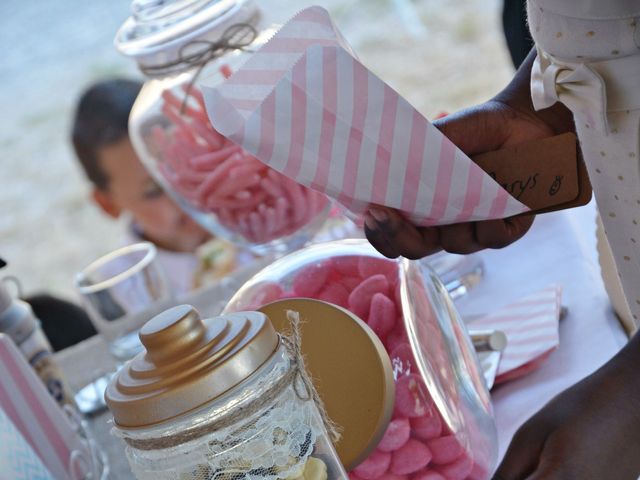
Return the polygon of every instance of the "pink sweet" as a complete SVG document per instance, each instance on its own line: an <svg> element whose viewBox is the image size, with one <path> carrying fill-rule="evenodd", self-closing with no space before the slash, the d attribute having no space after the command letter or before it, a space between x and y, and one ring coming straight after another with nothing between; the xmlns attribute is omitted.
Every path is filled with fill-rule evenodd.
<svg viewBox="0 0 640 480"><path fill-rule="evenodd" d="M282 288L277 284L273 283L266 283L259 286L258 290L253 299L252 303L258 308L279 299L283 296L284 292Z"/></svg>
<svg viewBox="0 0 640 480"><path fill-rule="evenodd" d="M408 480L409 477L405 475L398 475L390 473L385 473L380 477L376 480Z"/></svg>
<svg viewBox="0 0 640 480"><path fill-rule="evenodd" d="M406 418L398 418L390 422L384 435L377 448L384 452L391 452L397 450L406 444L410 437L410 433L411 433L409 420Z"/></svg>
<svg viewBox="0 0 640 480"><path fill-rule="evenodd" d="M487 468L484 466L477 463L474 463L472 470L468 476L468 480L486 480L488 477Z"/></svg>
<svg viewBox="0 0 640 480"><path fill-rule="evenodd" d="M381 274L377 274L362 281L349 295L349 309L361 319L366 320L369 315L371 300L376 293L380 293L387 294L389 285L387 278Z"/></svg>
<svg viewBox="0 0 640 480"><path fill-rule="evenodd" d="M406 417L412 418L424 416L430 411L430 406L425 395L426 389L420 376L416 374L412 374L399 377L396 382L396 386L395 409L401 414Z"/></svg>
<svg viewBox="0 0 640 480"><path fill-rule="evenodd" d="M334 269L344 276L359 277L359 272L358 267L361 257L357 256L340 256L332 259L331 264Z"/></svg>
<svg viewBox="0 0 640 480"><path fill-rule="evenodd" d="M398 276L398 266L396 262L389 260L364 256L359 258L358 265L358 271L361 277L365 278L378 274L384 274L390 281L394 281Z"/></svg>
<svg viewBox="0 0 640 480"><path fill-rule="evenodd" d="M424 440L429 440L440 436L442 429L442 422L438 413L434 408L430 408L428 412L423 416L411 419L410 421L413 434L418 438Z"/></svg>
<svg viewBox="0 0 640 480"><path fill-rule="evenodd" d="M401 343L391 351L390 358L395 377L407 375L411 373L417 373L417 370L412 350L409 343Z"/></svg>
<svg viewBox="0 0 640 480"><path fill-rule="evenodd" d="M174 128L166 131L159 127L151 131L163 160L159 168L169 184L195 208L215 213L221 226L253 243L265 243L291 234L310 222L327 205L327 199L322 194L298 185L284 176L270 169L212 128L207 117L202 93L193 87L188 93L187 101L168 90L163 93L163 113L172 123ZM224 75L232 74L228 67L224 66L222 71Z"/></svg>
<svg viewBox="0 0 640 480"><path fill-rule="evenodd" d="M411 438L403 447L393 452L390 468L390 472L399 475L407 475L419 471L430 463L432 456L428 447L420 441Z"/></svg>
<svg viewBox="0 0 640 480"><path fill-rule="evenodd" d="M471 474L474 465L472 460L469 456L465 454L450 464L438 466L438 472L449 480L463 480Z"/></svg>
<svg viewBox="0 0 640 480"><path fill-rule="evenodd" d="M295 277L293 281L293 289L299 296L313 298L325 286L329 271L321 265L309 265L300 271Z"/></svg>
<svg viewBox="0 0 640 480"><path fill-rule="evenodd" d="M351 292L361 283L362 279L358 277L345 276L340 279L340 281L345 288L350 292Z"/></svg>
<svg viewBox="0 0 640 480"><path fill-rule="evenodd" d="M410 480L447 480L447 479L438 473L434 471L430 470L426 470L417 473L412 476Z"/></svg>
<svg viewBox="0 0 640 480"><path fill-rule="evenodd" d="M392 352L401 345L405 344L409 344L409 340L404 328L404 320L401 314L397 319L395 328L387 337L385 345L388 352Z"/></svg>
<svg viewBox="0 0 640 480"><path fill-rule="evenodd" d="M369 315L367 323L378 336L381 339L387 336L394 328L396 321L396 309L393 301L388 298L384 293L375 293L372 298L371 302Z"/></svg>
<svg viewBox="0 0 640 480"><path fill-rule="evenodd" d="M332 283L325 288L321 290L317 298L324 301L340 306L344 308L348 308L348 302L349 292L345 286L339 283Z"/></svg>
<svg viewBox="0 0 640 480"><path fill-rule="evenodd" d="M382 452L375 450L366 460L356 467L353 471L357 476L364 480L375 480L385 473L388 469L391 462L391 453Z"/></svg>
<svg viewBox="0 0 640 480"><path fill-rule="evenodd" d="M431 451L433 456L432 460L434 464L447 464L452 462L461 456L465 452L464 448L455 435L448 435L437 438L434 438L426 443Z"/></svg>

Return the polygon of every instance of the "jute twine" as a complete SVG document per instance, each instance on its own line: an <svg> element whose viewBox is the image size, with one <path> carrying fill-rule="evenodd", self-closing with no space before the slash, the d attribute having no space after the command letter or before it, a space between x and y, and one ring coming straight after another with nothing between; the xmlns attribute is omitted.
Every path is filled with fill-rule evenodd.
<svg viewBox="0 0 640 480"><path fill-rule="evenodd" d="M290 333L286 335L280 335L290 359L290 369L265 392L257 398L221 417L193 428L168 436L143 439L135 439L124 437L125 442L130 446L139 450L153 450L169 448L188 442L222 429L226 428L246 419L273 404L286 389L292 386L297 397L303 401L313 401L319 413L330 439L335 443L341 439L341 428L331 420L306 368L304 357L301 348L302 337L301 330L301 320L298 312L287 310L287 318L290 324Z"/></svg>

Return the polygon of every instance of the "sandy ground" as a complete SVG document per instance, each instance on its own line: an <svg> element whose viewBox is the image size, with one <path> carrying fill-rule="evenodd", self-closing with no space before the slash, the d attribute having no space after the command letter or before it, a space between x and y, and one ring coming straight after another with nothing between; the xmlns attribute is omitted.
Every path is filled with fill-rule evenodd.
<svg viewBox="0 0 640 480"><path fill-rule="evenodd" d="M87 184L77 166L69 142L69 129L74 103L80 91L92 81L114 75L139 76L134 63L118 54L112 46L112 37L129 12L129 0L84 1L80 0L33 0L25 2L0 2L0 44L5 46L0 63L0 137L2 186L0 190L0 256L11 264L3 273L19 276L26 292L47 290L68 297L74 297L73 274L96 257L119 245L123 225L107 218L89 201ZM500 1L494 0L416 0L412 3L416 17L411 11L405 12L400 5L410 0L328 0L322 1L264 0L259 2L275 22L282 22L305 5L320 4L328 8L364 63L403 95L427 116L468 106L486 99L498 91L510 78L512 70L502 37L499 21ZM410 22L403 21L403 15L409 15Z"/></svg>

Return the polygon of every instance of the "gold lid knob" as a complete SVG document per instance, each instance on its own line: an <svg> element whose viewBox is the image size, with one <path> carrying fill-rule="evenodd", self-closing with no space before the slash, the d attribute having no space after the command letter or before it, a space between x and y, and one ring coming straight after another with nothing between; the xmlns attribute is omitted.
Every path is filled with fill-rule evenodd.
<svg viewBox="0 0 640 480"><path fill-rule="evenodd" d="M131 428L151 425L177 417L209 402L243 381L260 367L277 350L279 339L269 319L261 312L239 312L209 319L201 320L197 311L191 305L179 305L158 315L144 325L139 334L145 350L130 361L111 380L105 393L105 399L118 426Z"/></svg>

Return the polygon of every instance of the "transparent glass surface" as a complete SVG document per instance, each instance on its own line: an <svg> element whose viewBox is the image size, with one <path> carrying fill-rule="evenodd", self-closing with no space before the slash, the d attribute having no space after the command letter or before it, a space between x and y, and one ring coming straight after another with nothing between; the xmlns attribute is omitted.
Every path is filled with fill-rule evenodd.
<svg viewBox="0 0 640 480"><path fill-rule="evenodd" d="M364 240L344 240L314 245L281 258L257 274L236 293L225 308L225 312L255 309L281 298L304 297L325 300L349 309L367 323L383 342L392 362L396 384L396 399L393 419L375 452L349 474L356 480L383 474L400 475L438 474L442 477L474 480L488 479L497 462L497 437L490 399L476 355L466 329L461 321L443 284L429 266L420 262L388 260L380 255Z"/></svg>
<svg viewBox="0 0 640 480"><path fill-rule="evenodd" d="M199 85L201 81L210 86L223 81L248 59L252 51L273 35L273 30L264 30L245 50L230 49L201 67L195 67L147 80L135 103L130 118L130 134L135 150L156 180L183 209L212 233L237 245L247 247L259 254L291 251L304 246L322 226L330 211L330 203L326 196L298 184L265 165L213 129L208 119ZM195 44L187 50L192 53L203 46Z"/></svg>
<svg viewBox="0 0 640 480"><path fill-rule="evenodd" d="M154 426L132 429L115 428L115 434L125 439L140 440L163 438L190 431L230 417L235 419L228 426L212 429L195 439L168 447L149 450L127 446L127 457L134 473L139 480L201 480L224 479L232 480L251 479L258 480L295 479L342 480L348 478L338 458L313 401L299 397L293 384L274 396L271 388L288 372L290 360L282 344L267 362L243 382L221 396L192 412ZM267 400L258 410L247 405L266 396ZM237 412L248 412L241 415Z"/></svg>
<svg viewBox="0 0 640 480"><path fill-rule="evenodd" d="M113 356L120 361L128 360L143 349L138 337L138 330L143 324L156 314L172 305L174 300L164 273L156 260L157 251L155 246L147 241L120 248L96 260L76 275L75 283L91 319L97 330L105 339Z"/></svg>

